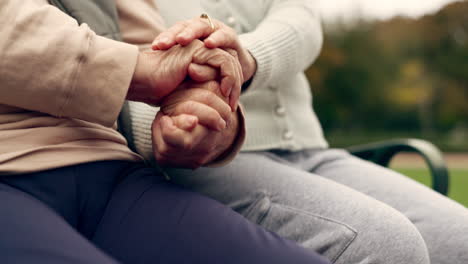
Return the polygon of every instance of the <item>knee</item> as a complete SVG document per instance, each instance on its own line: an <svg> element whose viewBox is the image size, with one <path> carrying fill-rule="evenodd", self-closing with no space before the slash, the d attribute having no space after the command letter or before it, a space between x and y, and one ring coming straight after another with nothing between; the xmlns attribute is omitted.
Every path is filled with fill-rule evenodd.
<svg viewBox="0 0 468 264"><path fill-rule="evenodd" d="M378 217L365 221L365 230L358 230L358 235L355 242L358 246L367 248L360 257L360 261L355 263L387 263L389 264L398 263L426 264L430 263L428 249L424 240L417 228L402 214L390 208L384 208L375 212Z"/></svg>
<svg viewBox="0 0 468 264"><path fill-rule="evenodd" d="M416 227L407 217L398 212L393 212L392 217L388 217L383 223L381 232L378 230L375 231L382 237L382 244L380 248L380 251L383 256L388 258L388 263L408 263L421 264L430 263L429 255L427 246L422 236Z"/></svg>
<svg viewBox="0 0 468 264"><path fill-rule="evenodd" d="M446 208L436 208L430 212L427 213L418 224L418 227L428 246L432 263L446 263L457 264L468 263L468 251L466 250L468 246L468 211L465 207L447 203Z"/></svg>

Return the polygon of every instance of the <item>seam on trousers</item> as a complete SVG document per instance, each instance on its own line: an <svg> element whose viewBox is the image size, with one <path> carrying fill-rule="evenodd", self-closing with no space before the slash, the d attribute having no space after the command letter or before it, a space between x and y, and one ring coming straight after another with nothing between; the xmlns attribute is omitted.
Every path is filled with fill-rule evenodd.
<svg viewBox="0 0 468 264"><path fill-rule="evenodd" d="M354 234L350 240L343 248L338 254L336 257L331 260L333 264L334 263L343 255L343 254L349 247L356 238L357 236L357 232L355 233Z"/></svg>
<svg viewBox="0 0 468 264"><path fill-rule="evenodd" d="M259 225L265 218L269 211L271 207L271 202L268 195L265 190L262 189L252 194L252 196L245 199L232 204L227 205L235 211L239 213L251 221Z"/></svg>
<svg viewBox="0 0 468 264"><path fill-rule="evenodd" d="M351 237L343 247L330 261L334 263L338 260L349 247L356 238L358 234L357 230L346 224L336 220L319 215L311 213L307 211L297 208L282 204L272 202L272 204L290 211L300 214L306 215L310 217L324 220L333 223L337 224L346 228L353 233ZM270 206L269 210L266 212L270 212L271 206ZM264 218L266 215L265 213Z"/></svg>
<svg viewBox="0 0 468 264"><path fill-rule="evenodd" d="M122 224L123 222L130 213L131 211L137 203L150 189L154 187L154 184L151 184L151 185L144 189L141 193L132 203L128 208L124 214L122 214L122 216L120 220L119 219L119 224Z"/></svg>
<svg viewBox="0 0 468 264"><path fill-rule="evenodd" d="M347 227L351 231L356 234L357 234L357 230L356 230L347 224L341 222L336 220L319 215L311 213L307 211L297 208L282 204L273 202L272 203L280 207L286 208L286 209L311 216L312 217L314 217L332 222Z"/></svg>
<svg viewBox="0 0 468 264"><path fill-rule="evenodd" d="M265 192L265 196L261 199L257 199L259 200L255 203L258 203L265 199L270 203L270 206L269 204L268 209L263 212L260 216L258 220L258 224L261 224L264 220L267 215L270 211L271 207L271 201L269 198L269 197Z"/></svg>

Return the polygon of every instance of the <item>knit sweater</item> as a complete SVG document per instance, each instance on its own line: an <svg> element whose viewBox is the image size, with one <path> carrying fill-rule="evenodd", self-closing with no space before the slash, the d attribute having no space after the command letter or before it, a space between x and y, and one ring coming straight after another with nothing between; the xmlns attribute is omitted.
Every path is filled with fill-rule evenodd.
<svg viewBox="0 0 468 264"><path fill-rule="evenodd" d="M320 51L323 38L315 0L270 0L258 1L238 0L234 1L224 0L156 0L161 13L168 26L178 21L194 17L205 11L213 17L234 28L240 36L241 43L247 48L257 62L257 70L247 91L242 94L241 101L245 108L246 115L247 137L242 151L251 151L273 149L281 149L294 151L309 148L326 148L327 144L317 117L312 107L312 96L309 85L303 72L316 58ZM151 152L151 136L149 130L157 109L137 103L130 106L136 148L140 154L148 157Z"/></svg>

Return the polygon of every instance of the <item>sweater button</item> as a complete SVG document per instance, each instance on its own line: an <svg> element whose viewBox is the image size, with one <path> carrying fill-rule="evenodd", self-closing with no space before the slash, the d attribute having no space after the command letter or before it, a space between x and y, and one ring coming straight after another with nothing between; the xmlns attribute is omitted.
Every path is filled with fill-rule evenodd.
<svg viewBox="0 0 468 264"><path fill-rule="evenodd" d="M285 116L286 112L286 109L282 106L277 106L275 110L276 114L279 116Z"/></svg>
<svg viewBox="0 0 468 264"><path fill-rule="evenodd" d="M283 139L285 140L289 140L293 139L293 132L289 130L286 130L283 134Z"/></svg>
<svg viewBox="0 0 468 264"><path fill-rule="evenodd" d="M231 16L227 18L227 21L226 21L229 26L233 27L235 26L237 21L236 20L233 16Z"/></svg>

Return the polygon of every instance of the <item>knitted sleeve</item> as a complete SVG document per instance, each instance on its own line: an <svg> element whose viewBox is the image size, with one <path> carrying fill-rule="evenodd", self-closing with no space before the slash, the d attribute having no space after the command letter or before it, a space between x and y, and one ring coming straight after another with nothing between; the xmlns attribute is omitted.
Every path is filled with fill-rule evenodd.
<svg viewBox="0 0 468 264"><path fill-rule="evenodd" d="M269 0L270 6L264 18L254 31L240 35L240 39L244 47L246 47L255 59L257 63L257 70L251 82L249 89L262 89L278 82L286 76L291 76L305 70L317 57L321 49L323 38L321 24L318 12L316 6L316 1L312 0Z"/></svg>

